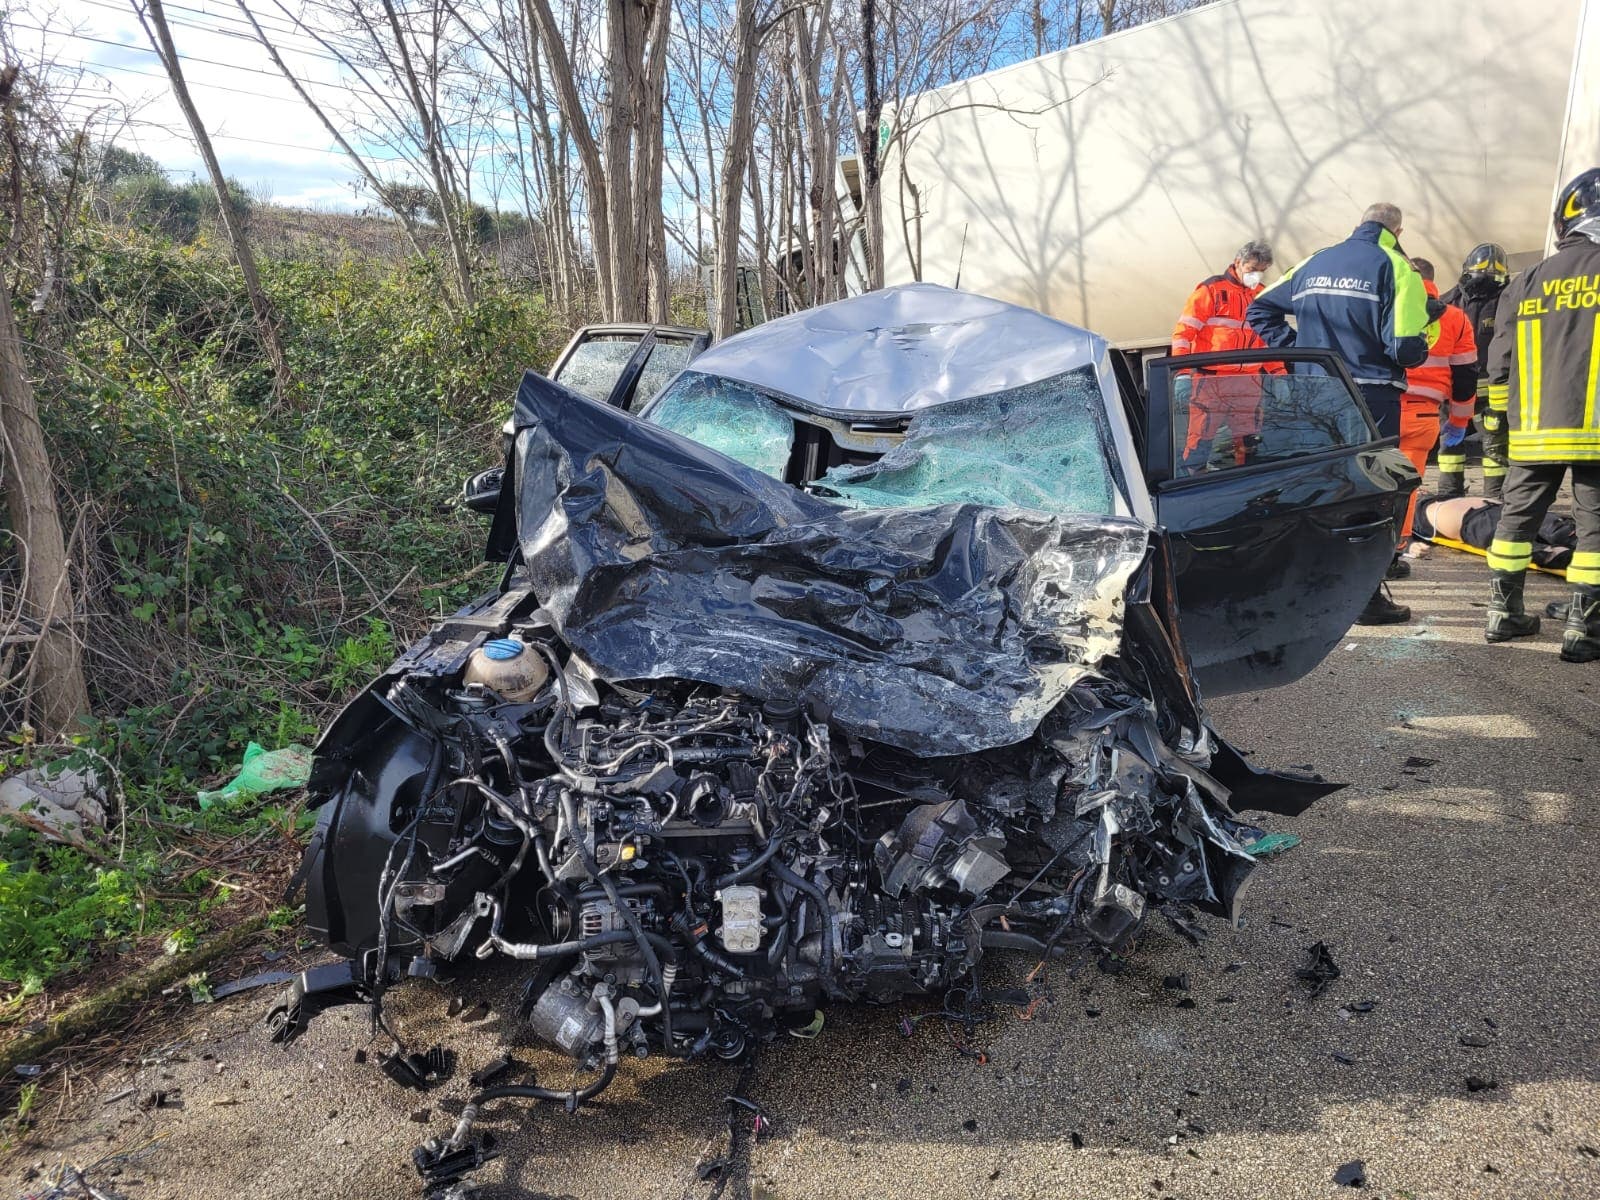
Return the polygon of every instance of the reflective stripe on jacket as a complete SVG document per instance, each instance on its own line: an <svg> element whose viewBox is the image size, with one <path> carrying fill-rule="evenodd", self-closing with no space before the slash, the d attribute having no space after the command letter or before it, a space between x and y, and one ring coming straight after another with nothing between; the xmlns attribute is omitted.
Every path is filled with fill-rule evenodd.
<svg viewBox="0 0 1600 1200"><path fill-rule="evenodd" d="M1419 365L1427 358L1427 296L1420 276L1400 251L1394 235L1379 222L1364 222L1344 241L1312 255L1255 298L1246 314L1249 325L1271 347L1331 348L1342 356L1357 384L1404 387L1404 368ZM1287 321L1292 315L1296 323L1292 330Z"/></svg>
<svg viewBox="0 0 1600 1200"><path fill-rule="evenodd" d="M1535 463L1600 462L1600 245L1576 233L1561 240L1551 256L1519 275L1502 294L1496 318L1496 333L1489 353L1490 404L1507 413L1510 461Z"/></svg>
<svg viewBox="0 0 1600 1200"><path fill-rule="evenodd" d="M1225 272L1205 279L1191 293L1172 335L1171 354L1176 355L1267 348L1245 321L1248 306L1262 288L1249 288L1239 278L1231 264ZM1263 370L1260 365L1225 365L1209 368L1211 373L1224 374Z"/></svg>
<svg viewBox="0 0 1600 1200"><path fill-rule="evenodd" d="M1453 305L1446 305L1435 326L1429 326L1433 334L1426 361L1406 372L1406 396L1428 402L1436 409L1450 402L1450 424L1464 427L1469 423L1475 405L1478 352L1470 319L1462 309ZM1428 296L1437 298L1438 290L1433 281L1423 281Z"/></svg>

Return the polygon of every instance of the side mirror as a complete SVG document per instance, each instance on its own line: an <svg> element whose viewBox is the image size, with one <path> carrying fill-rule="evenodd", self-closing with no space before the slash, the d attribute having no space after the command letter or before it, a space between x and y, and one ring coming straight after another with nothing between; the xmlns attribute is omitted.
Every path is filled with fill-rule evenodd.
<svg viewBox="0 0 1600 1200"><path fill-rule="evenodd" d="M462 496L464 506L475 512L492 515L499 505L504 474L504 466L497 466L470 476L463 485Z"/></svg>

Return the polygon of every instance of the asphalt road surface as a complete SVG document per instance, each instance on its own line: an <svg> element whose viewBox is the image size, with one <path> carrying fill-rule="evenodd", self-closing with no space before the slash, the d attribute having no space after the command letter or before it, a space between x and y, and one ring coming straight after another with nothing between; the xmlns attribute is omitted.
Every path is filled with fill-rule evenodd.
<svg viewBox="0 0 1600 1200"><path fill-rule="evenodd" d="M1122 975L1050 965L1035 982L1032 1017L1006 1007L972 1036L985 1061L962 1054L936 1018L902 1035L901 1021L929 1005L831 1010L821 1037L766 1047L748 1074L728 1063L627 1062L603 1103L576 1114L504 1105L489 1118L505 1155L480 1173L488 1197L820 1199L826 1197L1322 1197L1349 1194L1332 1180L1341 1164L1364 1161L1367 1193L1393 1197L1590 1197L1600 1194L1600 992L1594 866L1600 858L1600 667L1560 663L1558 629L1529 642L1490 648L1481 639L1486 571L1481 559L1439 550L1394 592L1418 613L1408 627L1354 630L1315 673L1290 689L1214 703L1217 726L1263 764L1310 766L1350 785L1297 819L1268 822L1305 840L1258 871L1239 932L1218 924L1198 950L1167 931L1149 931ZM423 1136L448 1130L472 1071L514 1039L515 971L502 970L466 986L414 985L395 996L393 1014L414 1045L443 1041L460 1056L455 1080L427 1094L400 1089L356 1053L370 1043L364 1012L332 1011L287 1051L268 1045L258 1021L269 992L200 1007L170 1028L171 1047L154 1066L117 1068L12 1176L13 1194L28 1194L21 1167L90 1162L124 1147L155 1143L100 1182L130 1200L419 1196L409 1152ZM719 1180L700 1180L697 1165L728 1152L727 1094L737 1088L772 1114L773 1132L752 1146L743 1118L735 1160ZM1294 978L1308 945L1324 941L1344 973L1313 999ZM523 1045L514 1052L553 1087L570 1074L564 1062ZM985 982L1021 984L1034 962L995 954ZM451 994L491 1004L487 1019L471 1022L445 1015ZM175 1106L140 1111L139 1094L175 1088ZM1534 576L1529 601L1563 597L1559 580ZM1187 993L1163 985L1186 973Z"/></svg>

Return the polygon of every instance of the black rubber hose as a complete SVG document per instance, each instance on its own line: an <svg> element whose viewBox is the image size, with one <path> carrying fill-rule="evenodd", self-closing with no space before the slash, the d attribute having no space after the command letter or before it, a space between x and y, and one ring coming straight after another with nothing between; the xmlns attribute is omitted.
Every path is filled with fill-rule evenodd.
<svg viewBox="0 0 1600 1200"><path fill-rule="evenodd" d="M630 943L636 941L633 932L626 930L616 930L583 939L578 939L540 946L540 961L583 953L601 947L625 942Z"/></svg>
<svg viewBox="0 0 1600 1200"><path fill-rule="evenodd" d="M726 888L756 873L770 861L782 847L785 839L781 837L774 837L763 851L755 858L736 870L717 879L714 886L718 889Z"/></svg>
<svg viewBox="0 0 1600 1200"><path fill-rule="evenodd" d="M616 1072L617 1064L608 1060L600 1077L583 1087L564 1091L555 1090L533 1085L507 1085L486 1089L476 1094L469 1103L479 1105L497 1099L524 1099L561 1104L571 1110L601 1093L612 1083Z"/></svg>
<svg viewBox="0 0 1600 1200"><path fill-rule="evenodd" d="M806 895L817 905L822 926L821 939L821 971L825 988L832 992L834 986L833 925L831 909L822 890L793 871L779 859L773 859L768 866L771 873Z"/></svg>

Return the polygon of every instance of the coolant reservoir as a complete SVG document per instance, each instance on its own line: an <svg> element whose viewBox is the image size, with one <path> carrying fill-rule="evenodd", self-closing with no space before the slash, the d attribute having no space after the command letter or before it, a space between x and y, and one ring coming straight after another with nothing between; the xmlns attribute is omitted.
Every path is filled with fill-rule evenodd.
<svg viewBox="0 0 1600 1200"><path fill-rule="evenodd" d="M549 678L549 669L542 655L515 636L489 641L472 653L464 672L463 679L464 684L480 684L511 702L525 702L537 695Z"/></svg>

